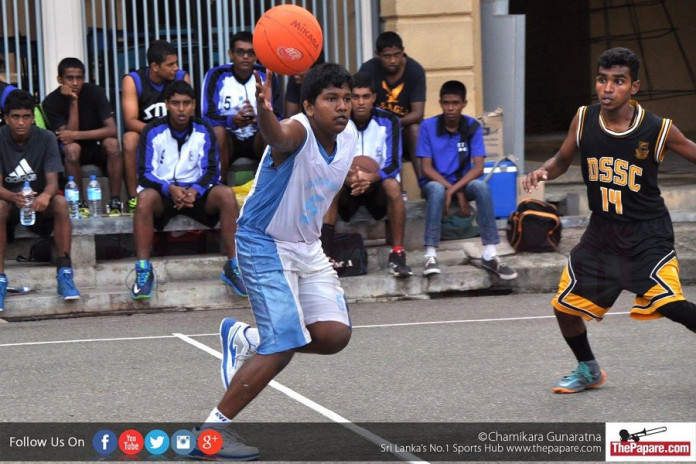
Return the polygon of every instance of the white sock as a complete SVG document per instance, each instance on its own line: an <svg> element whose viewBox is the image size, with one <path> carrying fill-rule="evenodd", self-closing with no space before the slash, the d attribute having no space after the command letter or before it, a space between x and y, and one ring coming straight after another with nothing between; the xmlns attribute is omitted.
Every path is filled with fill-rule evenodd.
<svg viewBox="0 0 696 464"><path fill-rule="evenodd" d="M227 417L222 413L221 413L216 406L211 412L207 419L205 421L206 424L227 424L233 421Z"/></svg>
<svg viewBox="0 0 696 464"><path fill-rule="evenodd" d="M433 246L426 246L425 253L425 257L437 257L437 248Z"/></svg>
<svg viewBox="0 0 696 464"><path fill-rule="evenodd" d="M497 256L497 251L495 245L486 245L484 246L483 259L489 261L490 260L494 257Z"/></svg>
<svg viewBox="0 0 696 464"><path fill-rule="evenodd" d="M244 334L251 345L255 347L258 347L260 340L259 333L257 328L248 327L245 331Z"/></svg>

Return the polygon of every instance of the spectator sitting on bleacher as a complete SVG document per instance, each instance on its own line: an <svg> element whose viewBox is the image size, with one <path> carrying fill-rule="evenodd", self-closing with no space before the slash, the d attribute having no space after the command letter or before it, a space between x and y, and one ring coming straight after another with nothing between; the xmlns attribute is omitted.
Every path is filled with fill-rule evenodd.
<svg viewBox="0 0 696 464"><path fill-rule="evenodd" d="M370 74L359 72L353 75L352 106L351 117L358 130L358 139L355 156L368 156L374 159L381 168L376 172L357 171L349 186L345 184L334 199L324 218L322 229L322 242L326 256L332 256L331 244L335 225L339 215L347 223L361 205L365 206L374 219L382 219L386 214L391 228L392 244L393 248L389 256L389 268L395 277L407 277L413 274L407 263L403 243L405 224L405 209L399 177L401 166L401 143L399 118L390 112L374 107L376 95L375 84Z"/></svg>
<svg viewBox="0 0 696 464"><path fill-rule="evenodd" d="M184 214L209 227L214 227L219 221L221 234L228 259L221 275L222 280L241 296L246 296L246 291L237 266L235 244L236 221L238 216L238 208L235 195L231 189L219 183L219 160L214 130L200 118L194 117L195 107L195 96L193 88L185 81L177 81L166 89L164 97L168 114L149 123L143 130L138 151L138 171L139 175L138 204L134 214L133 224L137 261L135 266L136 279L132 289L132 298L137 299L150 298L155 282L154 270L149 260L155 227L161 231L170 219L179 214Z"/></svg>
<svg viewBox="0 0 696 464"><path fill-rule="evenodd" d="M237 159L244 158L259 160L266 145L258 129L256 118L256 82L253 74L256 70L264 81L266 77L266 69L260 64L256 63L256 57L253 47L253 37L250 32L240 31L231 36L229 55L232 62L212 68L206 73L203 84L201 99L201 114L203 119L214 128L220 154L221 181L226 185L229 165ZM281 96L277 79L273 84L274 94L274 108L280 108Z"/></svg>
<svg viewBox="0 0 696 464"><path fill-rule="evenodd" d="M125 131L122 137L125 180L128 199L128 210L133 213L137 204L138 170L136 160L136 155L141 133L146 124L155 119L166 115L166 106L162 95L169 85L178 80L183 80L190 83L190 78L186 71L179 69L177 51L176 47L164 40L156 40L150 43L146 54L149 65L131 72L123 77L122 84L122 98L121 102Z"/></svg>
<svg viewBox="0 0 696 464"><path fill-rule="evenodd" d="M4 82L0 80L0 127L5 125L3 111L2 109L4 106L6 99L12 91L18 89L14 85Z"/></svg>
<svg viewBox="0 0 696 464"><path fill-rule="evenodd" d="M465 216L471 215L471 208L467 201L476 201L477 222L484 247L482 267L506 280L517 278L517 273L500 260L495 246L500 240L496 224L492 195L488 183L479 179L482 174L486 154L481 126L475 119L461 114L467 103L465 85L459 81L446 81L440 89L440 103L443 113L425 120L420 127L416 155L421 159L423 175L419 180L419 185L426 202L426 220L424 241L425 249L425 262L423 274L427 276L441 273L437 260L437 248L440 242L443 211L447 212L456 195L461 214Z"/></svg>
<svg viewBox="0 0 696 464"><path fill-rule="evenodd" d="M376 106L391 112L399 116L402 130L403 144L403 158L412 162L414 171L418 178L421 174L419 160L415 157L415 152L419 130L419 126L423 119L426 99L426 80L424 68L415 60L406 55L401 37L395 32L387 31L379 35L376 41L376 57L364 62L359 70L371 74L377 85Z"/></svg>
<svg viewBox="0 0 696 464"><path fill-rule="evenodd" d="M83 192L81 166L88 164L97 165L108 174L111 198L107 206L109 215L119 215L122 210L120 195L123 176L123 165L117 137L117 129L113 111L103 88L97 85L85 82L85 66L78 58L64 58L58 65L58 81L61 86L47 95L42 104L47 119L48 127L56 133L64 160L66 176L73 176L80 192ZM80 213L86 217L89 213L84 197L80 204Z"/></svg>
<svg viewBox="0 0 696 464"><path fill-rule="evenodd" d="M48 237L54 231L54 240L57 251L57 290L64 300L79 299L80 293L75 286L70 256L72 227L68 212L67 203L63 195L58 195L58 175L63 169L55 137L51 132L34 126L34 111L35 101L32 95L22 90L15 90L7 97L4 108L7 125L0 128L0 169L3 179L0 189L0 311L4 310L4 300L7 292L8 280L4 272L4 256L6 243L14 240L14 228L19 222L20 209L24 204L25 198L20 191L27 180L35 193L34 208L36 213L35 224L29 228L40 236Z"/></svg>

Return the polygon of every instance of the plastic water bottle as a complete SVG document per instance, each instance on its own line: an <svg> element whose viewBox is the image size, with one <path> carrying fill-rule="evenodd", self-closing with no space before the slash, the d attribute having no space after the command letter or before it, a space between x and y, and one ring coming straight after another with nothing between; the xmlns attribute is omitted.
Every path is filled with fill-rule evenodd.
<svg viewBox="0 0 696 464"><path fill-rule="evenodd" d="M68 182L66 183L64 192L67 203L68 201L69 214L71 219L76 219L80 218L79 209L79 190L73 176L68 176Z"/></svg>
<svg viewBox="0 0 696 464"><path fill-rule="evenodd" d="M90 178L87 189L87 195L88 205L91 217L100 217L102 214L102 193L100 185L96 178L96 175L92 174Z"/></svg>
<svg viewBox="0 0 696 464"><path fill-rule="evenodd" d="M238 129L239 138L243 140L251 137L255 134L255 129L253 125L248 125ZM244 107L244 97L240 95L239 98L238 104L236 108L238 112L242 111ZM244 116L254 116L253 110L249 113L243 113Z"/></svg>
<svg viewBox="0 0 696 464"><path fill-rule="evenodd" d="M24 226L32 226L35 222L34 199L33 190L30 185L29 181L25 181L24 185L21 191L22 194L26 199L25 207L21 208L20 215L20 223Z"/></svg>

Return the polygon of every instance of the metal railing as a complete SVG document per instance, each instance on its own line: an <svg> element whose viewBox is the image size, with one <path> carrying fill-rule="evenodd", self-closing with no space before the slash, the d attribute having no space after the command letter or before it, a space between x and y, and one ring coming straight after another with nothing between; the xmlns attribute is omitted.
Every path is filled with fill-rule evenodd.
<svg viewBox="0 0 696 464"><path fill-rule="evenodd" d="M82 34L87 80L104 87L115 111L120 134L122 130L120 91L122 77L128 72L147 65L146 52L150 42L157 39L167 39L177 47L181 68L189 72L193 87L199 85L208 69L229 61L227 53L230 36L241 30L253 31L255 23L265 11L279 4L288 3L299 5L313 12L321 24L324 35L324 54L326 61L339 62L353 72L358 70L364 59L362 43L363 32L362 9L368 2L361 0L85 0L82 12ZM0 0L0 79L27 90L41 100L46 97L41 0Z"/></svg>
<svg viewBox="0 0 696 464"><path fill-rule="evenodd" d="M43 76L44 74L42 55L43 56L42 42L41 11L41 0L0 0L0 79L28 91L41 100L45 95Z"/></svg>
<svg viewBox="0 0 696 464"><path fill-rule="evenodd" d="M180 67L189 72L194 88L202 82L206 71L215 66L228 62L229 36L241 30L253 31L255 23L265 11L278 4L287 3L297 4L313 12L321 24L324 35L324 55L326 60L341 63L352 71L357 71L362 61L361 0L294 0L290 1L260 0L215 0L207 1L185 0L86 0L82 21L85 39L84 48L88 80L105 88L115 110L120 134L121 128L120 80L127 72L148 65L145 54L150 42L157 39L167 40L177 46Z"/></svg>

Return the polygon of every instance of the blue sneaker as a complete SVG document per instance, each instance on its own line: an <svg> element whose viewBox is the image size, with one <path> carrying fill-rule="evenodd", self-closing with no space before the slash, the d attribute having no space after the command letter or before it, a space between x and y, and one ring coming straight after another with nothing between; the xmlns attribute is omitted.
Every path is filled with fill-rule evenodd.
<svg viewBox="0 0 696 464"><path fill-rule="evenodd" d="M250 326L233 318L224 318L220 325L220 338L223 357L221 364L221 376L224 388L228 388L232 378L236 372L247 359L256 353L256 346L252 345L247 338L245 332Z"/></svg>
<svg viewBox="0 0 696 464"><path fill-rule="evenodd" d="M246 288L243 281L239 270L237 266L233 266L230 259L228 259L223 269L221 276L222 281L232 288L235 293L239 296L246 297L248 296Z"/></svg>
<svg viewBox="0 0 696 464"><path fill-rule="evenodd" d="M73 269L70 267L63 267L58 270L57 277L57 293L60 294L63 300L73 300L80 299L81 296L73 281Z"/></svg>
<svg viewBox="0 0 696 464"><path fill-rule="evenodd" d="M221 424L206 424L202 427L195 427L192 431L194 435L198 436L202 431L210 428L219 432L223 440L223 446L216 454L212 455L205 454L197 447L187 455L189 458L205 460L221 460L250 461L258 459L260 454L258 448L246 445L240 441L243 439L227 425Z"/></svg>
<svg viewBox="0 0 696 464"><path fill-rule="evenodd" d="M154 271L150 262L148 261L141 261L137 261L135 266L136 278L132 288L131 298L136 299L146 299L151 297L155 282Z"/></svg>
<svg viewBox="0 0 696 464"><path fill-rule="evenodd" d="M586 362L580 362L575 370L568 375L563 377L552 390L556 393L576 393L585 390L593 389L602 385L606 379L606 375L604 371L600 369L598 363L594 360Z"/></svg>
<svg viewBox="0 0 696 464"><path fill-rule="evenodd" d="M5 274L0 274L0 312L5 310L4 309L4 301L7 293L8 281L8 280Z"/></svg>

